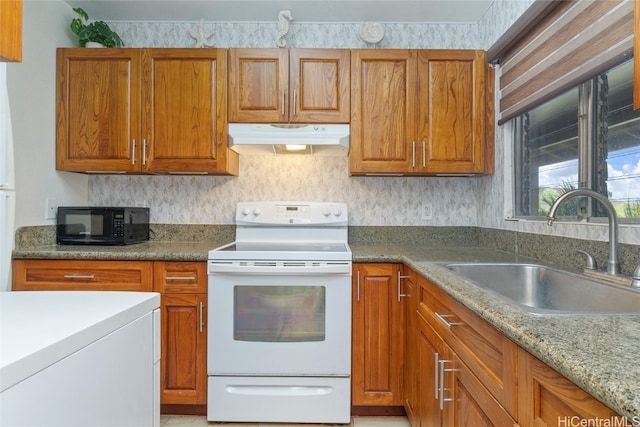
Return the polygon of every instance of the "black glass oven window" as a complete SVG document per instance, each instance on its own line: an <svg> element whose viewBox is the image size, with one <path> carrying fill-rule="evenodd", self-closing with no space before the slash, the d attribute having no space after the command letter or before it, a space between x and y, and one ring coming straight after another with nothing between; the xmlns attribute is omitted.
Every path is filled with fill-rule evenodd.
<svg viewBox="0 0 640 427"><path fill-rule="evenodd" d="M234 286L234 340L239 341L266 342L309 342L325 340L326 309L326 290L324 286Z"/></svg>

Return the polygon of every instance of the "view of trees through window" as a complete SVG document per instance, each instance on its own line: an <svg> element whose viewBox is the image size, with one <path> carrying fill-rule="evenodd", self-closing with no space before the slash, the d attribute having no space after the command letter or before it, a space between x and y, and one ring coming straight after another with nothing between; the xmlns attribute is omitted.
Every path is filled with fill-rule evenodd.
<svg viewBox="0 0 640 427"><path fill-rule="evenodd" d="M544 217L555 200L566 191L581 187L588 187L605 195L611 200L620 218L640 218L640 111L634 111L632 105L633 63L631 59L588 82L591 88L591 98L577 87L513 119L515 180L515 216L528 217ZM571 199L560 208L559 215L570 216L601 216L603 211L591 200ZM586 111L590 115L589 126L580 125L579 111Z"/></svg>

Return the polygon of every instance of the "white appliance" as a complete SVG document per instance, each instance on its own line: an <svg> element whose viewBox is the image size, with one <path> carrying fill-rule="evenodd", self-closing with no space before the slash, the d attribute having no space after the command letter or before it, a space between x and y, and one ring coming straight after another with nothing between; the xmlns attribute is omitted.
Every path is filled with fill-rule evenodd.
<svg viewBox="0 0 640 427"><path fill-rule="evenodd" d="M250 124L232 123L228 125L229 147L240 154L262 155L269 154L301 154L321 156L344 156L348 155L350 127L348 124Z"/></svg>
<svg viewBox="0 0 640 427"><path fill-rule="evenodd" d="M10 290L10 280L11 252L13 248L14 236L15 193L13 163L13 147L11 123L6 77L6 63L0 63L0 292Z"/></svg>
<svg viewBox="0 0 640 427"><path fill-rule="evenodd" d="M209 292L208 381L208 421L240 422L350 423L351 325L351 282L352 254L347 242L348 213L346 204L313 202L241 202L236 207L236 241L208 253Z"/></svg>
<svg viewBox="0 0 640 427"><path fill-rule="evenodd" d="M160 385L159 380L160 336L160 294L148 292L121 292L32 291L0 293L0 322L2 329L0 342L0 426L61 427L111 427L115 426L140 427L160 427Z"/></svg>

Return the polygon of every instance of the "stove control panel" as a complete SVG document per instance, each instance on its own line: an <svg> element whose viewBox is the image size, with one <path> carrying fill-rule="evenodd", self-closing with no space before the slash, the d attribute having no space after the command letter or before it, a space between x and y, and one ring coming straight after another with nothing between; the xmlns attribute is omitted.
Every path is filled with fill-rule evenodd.
<svg viewBox="0 0 640 427"><path fill-rule="evenodd" d="M236 219L236 224L243 224L266 225L275 224L316 224L339 225L346 225L348 218L346 203L314 202L241 202L237 204Z"/></svg>

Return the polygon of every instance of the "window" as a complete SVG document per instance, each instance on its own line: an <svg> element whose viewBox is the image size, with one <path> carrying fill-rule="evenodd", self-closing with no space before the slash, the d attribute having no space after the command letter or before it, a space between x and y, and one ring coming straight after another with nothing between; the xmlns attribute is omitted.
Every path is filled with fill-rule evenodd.
<svg viewBox="0 0 640 427"><path fill-rule="evenodd" d="M629 60L578 86L512 119L514 148L515 216L520 217L545 217L553 201L566 191L577 188L590 188L608 197L615 207L619 218L630 220L640 218L640 111L633 111L633 60ZM606 215L601 206L592 200L584 198L569 199L562 207L558 215L579 218L595 218Z"/></svg>

